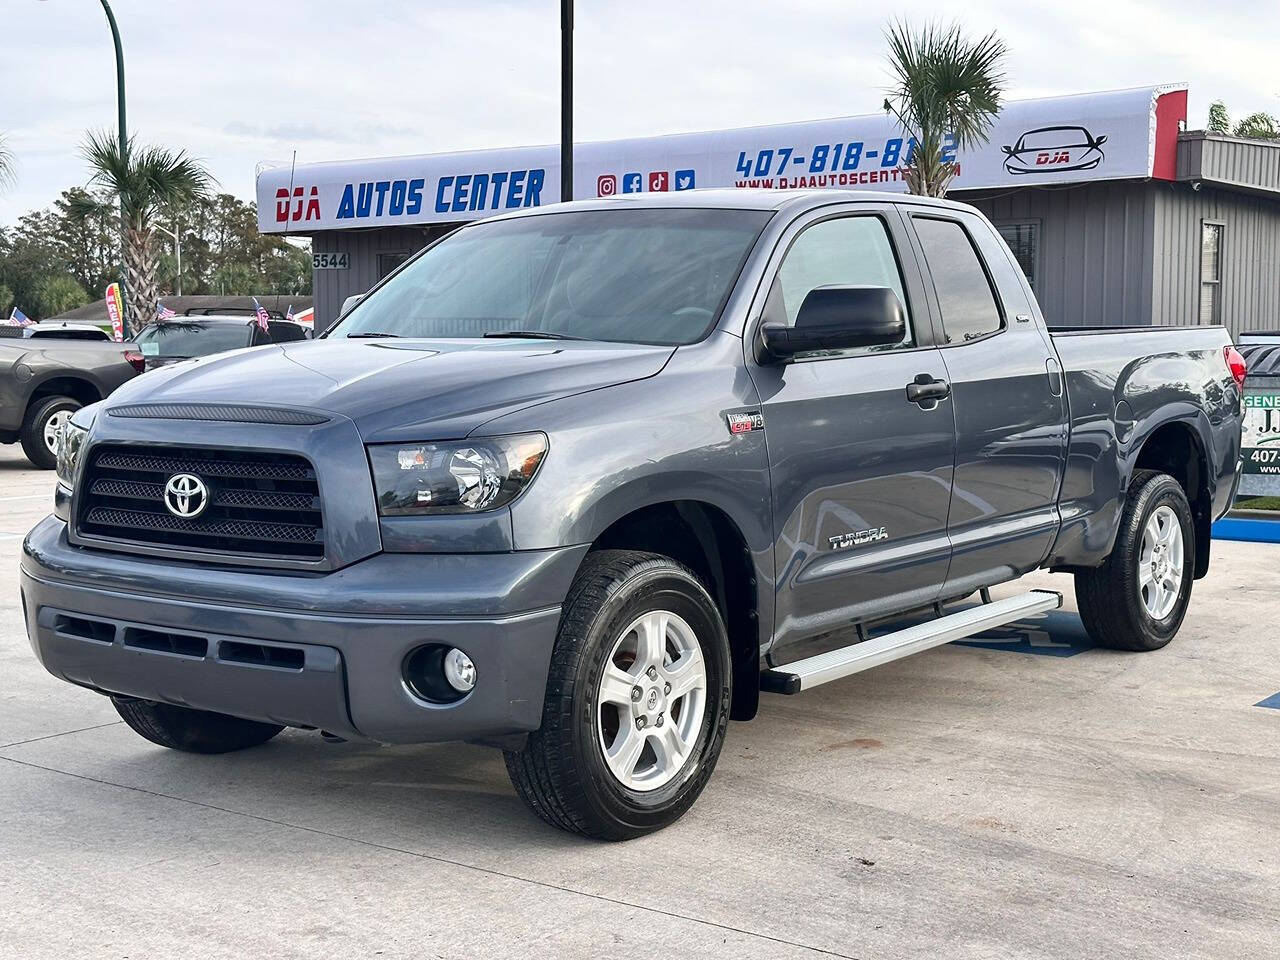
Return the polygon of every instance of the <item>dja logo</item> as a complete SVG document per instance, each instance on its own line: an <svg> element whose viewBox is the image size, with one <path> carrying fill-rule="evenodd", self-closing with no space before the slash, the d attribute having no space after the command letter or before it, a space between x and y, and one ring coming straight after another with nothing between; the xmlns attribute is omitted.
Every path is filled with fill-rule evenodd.
<svg viewBox="0 0 1280 960"><path fill-rule="evenodd" d="M290 212L291 200L288 188L282 187L276 190L276 223L308 221L321 218L318 187L312 186L306 195L304 186L295 186L292 193L293 207L292 213ZM306 198L304 216L304 194Z"/></svg>
<svg viewBox="0 0 1280 960"><path fill-rule="evenodd" d="M1071 155L1069 151L1060 151L1052 154L1048 153L1037 153L1035 162L1037 166L1052 165L1063 163L1069 163L1071 159Z"/></svg>

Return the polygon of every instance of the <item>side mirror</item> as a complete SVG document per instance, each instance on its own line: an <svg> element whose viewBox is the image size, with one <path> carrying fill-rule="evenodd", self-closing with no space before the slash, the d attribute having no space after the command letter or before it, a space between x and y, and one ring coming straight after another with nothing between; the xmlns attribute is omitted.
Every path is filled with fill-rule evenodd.
<svg viewBox="0 0 1280 960"><path fill-rule="evenodd" d="M905 310L896 293L887 287L830 285L812 289L801 304L794 327L778 323L763 323L760 328L764 358L785 361L797 354L820 350L834 350L900 343L906 332Z"/></svg>
<svg viewBox="0 0 1280 960"><path fill-rule="evenodd" d="M1101 135L1094 139L1094 145L1099 146L1107 142L1109 136L1105 135Z"/></svg>
<svg viewBox="0 0 1280 960"><path fill-rule="evenodd" d="M1002 145L1001 148L1002 152L1007 155L1011 155L1015 152L1013 147L1009 145Z"/></svg>
<svg viewBox="0 0 1280 960"><path fill-rule="evenodd" d="M366 294L362 293L347 297L343 302L338 318L340 319L352 310L363 298Z"/></svg>

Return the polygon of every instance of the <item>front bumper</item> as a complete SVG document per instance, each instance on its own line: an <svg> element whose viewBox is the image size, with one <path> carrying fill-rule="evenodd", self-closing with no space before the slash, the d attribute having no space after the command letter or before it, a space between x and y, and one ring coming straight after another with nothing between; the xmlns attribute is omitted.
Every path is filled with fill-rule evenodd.
<svg viewBox="0 0 1280 960"><path fill-rule="evenodd" d="M86 549L68 543L65 524L52 516L34 527L24 542L20 583L28 634L38 659L56 677L93 689L292 726L317 727L342 735L390 743L488 739L537 729L561 603L587 547L488 554L380 554L331 573L269 572L163 561ZM476 689L459 702L440 706L416 698L402 682L401 664L412 650L426 642L461 647L477 665Z"/></svg>

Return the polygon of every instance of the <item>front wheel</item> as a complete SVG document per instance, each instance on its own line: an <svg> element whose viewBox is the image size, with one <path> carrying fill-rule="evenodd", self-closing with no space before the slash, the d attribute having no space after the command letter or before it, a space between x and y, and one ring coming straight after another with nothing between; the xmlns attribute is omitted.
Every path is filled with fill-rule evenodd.
<svg viewBox="0 0 1280 960"><path fill-rule="evenodd" d="M1099 645L1122 650L1149 651L1164 647L1177 633L1189 605L1194 569L1194 524L1184 488L1171 476L1153 471L1134 471L1113 552L1100 567L1076 573L1075 582L1078 607L1087 632Z"/></svg>
<svg viewBox="0 0 1280 960"><path fill-rule="evenodd" d="M608 840L630 839L659 829L677 820L701 794L718 759L728 721L732 675L727 637L719 610L695 575L682 565L664 556L633 551L600 551L587 556L565 603L550 667L542 724L520 752L506 752L507 769L518 794L541 818L562 829Z"/></svg>
<svg viewBox="0 0 1280 960"><path fill-rule="evenodd" d="M59 435L62 426L82 405L73 398L65 396L52 396L35 402L28 410L20 430L20 439L25 455L38 469L53 469L56 465Z"/></svg>

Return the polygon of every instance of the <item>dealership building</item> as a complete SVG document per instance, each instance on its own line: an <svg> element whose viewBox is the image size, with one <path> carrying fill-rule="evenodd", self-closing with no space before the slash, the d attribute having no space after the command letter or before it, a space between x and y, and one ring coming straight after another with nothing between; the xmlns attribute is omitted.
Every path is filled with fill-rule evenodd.
<svg viewBox="0 0 1280 960"><path fill-rule="evenodd" d="M1052 325L1226 324L1234 333L1280 325L1280 145L1186 130L1187 88L1172 85L1010 102L998 115L985 146L958 154L959 171L949 196L981 208L1006 238ZM312 237L316 329L332 323L346 297L364 292L416 251L462 223L517 209L553 204L560 198L559 147L552 145L263 167L256 178L260 230ZM706 188L905 190L901 174L913 147L889 116L870 115L708 132L577 144L574 153L574 196L579 198Z"/></svg>

